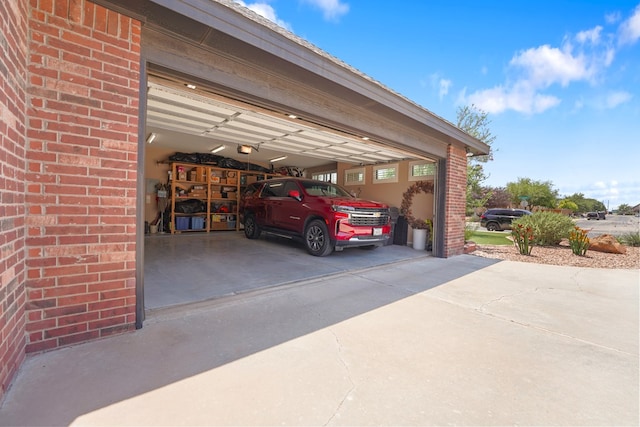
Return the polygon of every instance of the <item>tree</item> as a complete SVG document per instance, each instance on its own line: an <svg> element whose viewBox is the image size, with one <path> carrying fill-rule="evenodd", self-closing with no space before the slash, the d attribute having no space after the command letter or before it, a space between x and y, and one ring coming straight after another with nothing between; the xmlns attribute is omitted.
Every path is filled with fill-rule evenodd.
<svg viewBox="0 0 640 427"><path fill-rule="evenodd" d="M576 212L578 211L578 205L574 202L565 198L558 203L558 208L561 209L568 209L575 213Z"/></svg>
<svg viewBox="0 0 640 427"><path fill-rule="evenodd" d="M606 209L603 203L591 198L585 198L584 193L574 193L573 195L565 197L564 201L565 200L574 202L578 207L576 213L582 213L598 211L605 211Z"/></svg>
<svg viewBox="0 0 640 427"><path fill-rule="evenodd" d="M511 196L504 187L496 187L494 188L487 188L487 192L490 192L490 196L487 201L485 206L488 208L504 208L508 207L511 203Z"/></svg>
<svg viewBox="0 0 640 427"><path fill-rule="evenodd" d="M529 205L542 207L555 208L558 196L558 191L553 189L553 185L551 181L535 181L528 178L518 178L517 182L513 182L507 183L507 190L511 195L513 205L519 205L522 200L527 200Z"/></svg>
<svg viewBox="0 0 640 427"><path fill-rule="evenodd" d="M618 207L618 214L623 215L633 215L633 207L627 204L620 204Z"/></svg>
<svg viewBox="0 0 640 427"><path fill-rule="evenodd" d="M487 201L491 196L486 187L482 187L481 184L487 178L483 170L482 165L476 164L468 164L467 169L467 181L466 204L466 208L467 214L472 214L475 208L477 208L485 206Z"/></svg>
<svg viewBox="0 0 640 427"><path fill-rule="evenodd" d="M488 177L484 172L482 164L492 159L493 153L491 145L496 138L491 132L489 128L490 122L488 118L488 114L475 106L475 105L460 107L457 112L457 127L467 133L490 146L490 151L489 155L469 157L467 169L467 190L466 209L468 213L472 213L475 208L484 206L490 195L483 191L482 184Z"/></svg>
<svg viewBox="0 0 640 427"><path fill-rule="evenodd" d="M457 112L457 127L472 136L488 145L490 149L488 155L470 157L470 160L474 162L485 163L490 160L493 160L493 151L492 144L496 138L491 132L489 128L490 121L488 117L488 113L473 105L460 107Z"/></svg>

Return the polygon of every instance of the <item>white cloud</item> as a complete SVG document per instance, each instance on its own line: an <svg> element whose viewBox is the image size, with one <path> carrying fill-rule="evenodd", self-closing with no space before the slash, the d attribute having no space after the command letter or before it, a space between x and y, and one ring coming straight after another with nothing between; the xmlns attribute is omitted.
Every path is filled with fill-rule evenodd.
<svg viewBox="0 0 640 427"><path fill-rule="evenodd" d="M303 1L315 7L320 9L323 13L324 19L331 21L336 21L342 16L349 12L349 5L346 3L341 3L340 0L305 0Z"/></svg>
<svg viewBox="0 0 640 427"><path fill-rule="evenodd" d="M600 41L601 33L603 28L601 26L597 26L592 29L579 32L576 36L576 40L580 43L584 44L585 43L598 44Z"/></svg>
<svg viewBox="0 0 640 427"><path fill-rule="evenodd" d="M619 44L624 45L629 44L633 44L640 39L640 5L638 5L634 11L631 17L626 20L620 25L619 30Z"/></svg>
<svg viewBox="0 0 640 427"><path fill-rule="evenodd" d="M614 34L604 32L604 28L599 25L590 29L579 32L573 36L567 36L559 47L555 47L547 44L522 50L514 54L507 69L509 76L505 83L497 85L493 88L477 90L467 96L465 92L461 93L461 103L474 104L490 113L499 113L510 110L526 114L534 114L541 113L560 104L561 100L557 94L544 93L553 90L557 86L564 89L575 83L584 82L594 86L602 83L607 69L613 62L617 53L614 43ZM640 4L631 17L621 23L619 27L620 42L633 43L640 39ZM584 104L597 108L613 108L631 100L631 95L623 90L611 93L597 102L581 102L573 106L580 109ZM609 23L619 20L619 15L611 14L606 18Z"/></svg>
<svg viewBox="0 0 640 427"><path fill-rule="evenodd" d="M634 206L640 202L640 182L636 181L624 181L620 182L616 180L612 180L607 182L600 181L591 183L578 188L576 192L583 193L585 197L594 199L602 202L612 210L621 204L627 204ZM573 194L573 192L569 192L565 194Z"/></svg>
<svg viewBox="0 0 640 427"><path fill-rule="evenodd" d="M620 11L616 11L605 15L605 22L608 24L614 24L620 21L621 17Z"/></svg>
<svg viewBox="0 0 640 427"><path fill-rule="evenodd" d="M449 92L450 87L452 86L452 80L441 77L438 73L434 73L429 76L429 84L432 89L437 91L440 100L442 100Z"/></svg>
<svg viewBox="0 0 640 427"><path fill-rule="evenodd" d="M617 92L612 92L607 95L604 104L605 108L611 109L616 107L621 104L625 103L631 100L632 96L630 93L622 91L615 91Z"/></svg>
<svg viewBox="0 0 640 427"><path fill-rule="evenodd" d="M452 84L452 81L448 79L440 79L439 82L439 98L441 99L448 94L450 88Z"/></svg>
<svg viewBox="0 0 640 427"><path fill-rule="evenodd" d="M513 110L525 114L531 114L540 113L559 104L561 102L559 98L549 95L545 95L537 93L525 84L521 84L510 87L499 86L489 89L478 91L466 97L465 103L475 105L479 108L488 113L496 114L509 110Z"/></svg>
<svg viewBox="0 0 640 427"><path fill-rule="evenodd" d="M272 6L265 2L259 2L251 3L247 4L240 0L234 0L239 4L251 10L257 14L282 27L292 32L292 28L290 24L278 18L275 10Z"/></svg>
<svg viewBox="0 0 640 427"><path fill-rule="evenodd" d="M535 48L528 49L519 53L510 61L510 65L521 69L523 73L523 79L536 88L545 88L556 83L566 86L571 82L581 80L590 79L596 71L594 68L589 66L588 59L583 54L573 55L570 45L567 44L563 49L555 48L545 45Z"/></svg>

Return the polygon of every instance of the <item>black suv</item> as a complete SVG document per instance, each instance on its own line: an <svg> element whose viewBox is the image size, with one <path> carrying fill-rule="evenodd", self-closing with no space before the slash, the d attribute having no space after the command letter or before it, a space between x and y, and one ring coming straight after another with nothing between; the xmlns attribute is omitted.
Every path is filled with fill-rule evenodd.
<svg viewBox="0 0 640 427"><path fill-rule="evenodd" d="M600 219L604 220L606 219L605 212L603 211L598 211L594 212L588 212L586 215L587 220L593 220L591 219L600 220Z"/></svg>
<svg viewBox="0 0 640 427"><path fill-rule="evenodd" d="M257 239L262 231L287 237L301 239L311 255L324 256L347 247L359 247L372 249L382 245L389 239L391 230L389 207L382 203L356 198L339 186L326 182L297 178L276 178L250 184L242 193L240 201L240 220L243 225L246 238Z"/></svg>
<svg viewBox="0 0 640 427"><path fill-rule="evenodd" d="M504 230L511 229L511 222L525 215L530 215L532 212L522 209L488 209L481 217L481 226L486 227L487 230L492 231Z"/></svg>

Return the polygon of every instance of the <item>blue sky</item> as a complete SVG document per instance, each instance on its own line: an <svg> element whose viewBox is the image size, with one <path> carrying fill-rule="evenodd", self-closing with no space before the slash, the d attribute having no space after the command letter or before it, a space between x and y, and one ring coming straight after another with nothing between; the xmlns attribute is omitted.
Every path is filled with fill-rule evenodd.
<svg viewBox="0 0 640 427"><path fill-rule="evenodd" d="M456 123L456 113L459 107L473 104L489 113L491 133L496 136L494 160L484 165L489 177L485 185L501 187L522 177L551 182L561 195L580 193L603 202L612 209L623 203L635 206L640 199L640 1L541 0L536 2L413 0L402 2L363 0L245 0L243 4L452 123Z"/></svg>

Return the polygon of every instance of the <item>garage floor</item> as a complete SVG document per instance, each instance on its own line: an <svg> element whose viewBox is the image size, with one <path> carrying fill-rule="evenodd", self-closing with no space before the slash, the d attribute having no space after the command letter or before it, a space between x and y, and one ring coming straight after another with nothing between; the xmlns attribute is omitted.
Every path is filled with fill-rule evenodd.
<svg viewBox="0 0 640 427"><path fill-rule="evenodd" d="M146 310L153 310L233 295L308 279L328 276L353 270L359 270L404 260L430 256L430 252L416 250L407 246L390 245L373 250L352 248L320 258L309 255L301 243L274 236L264 236L257 240L247 240L242 232L224 231L208 233L158 234L145 237L144 281Z"/></svg>

